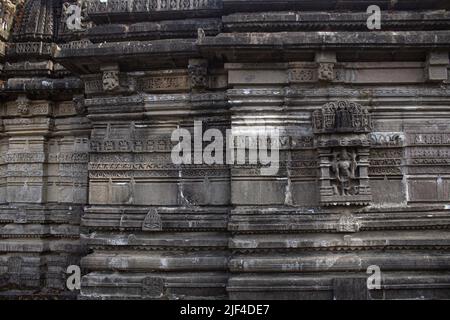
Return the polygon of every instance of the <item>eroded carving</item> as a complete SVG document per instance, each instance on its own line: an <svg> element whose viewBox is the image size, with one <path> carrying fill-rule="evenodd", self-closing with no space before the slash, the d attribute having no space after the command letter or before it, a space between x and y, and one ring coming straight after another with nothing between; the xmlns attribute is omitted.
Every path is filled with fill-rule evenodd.
<svg viewBox="0 0 450 320"><path fill-rule="evenodd" d="M208 64L207 60L203 59L191 59L189 62L188 70L190 78L191 83L191 87L194 89L203 89L207 87L208 83Z"/></svg>
<svg viewBox="0 0 450 320"><path fill-rule="evenodd" d="M118 89L120 85L119 82L119 71L114 70L112 71L105 71L104 70L102 79L103 89L105 91L113 91Z"/></svg>
<svg viewBox="0 0 450 320"><path fill-rule="evenodd" d="M16 101L17 107L17 111L20 115L25 116L29 114L30 112L30 100L25 96L19 96Z"/></svg>
<svg viewBox="0 0 450 320"><path fill-rule="evenodd" d="M164 292L164 279L163 279L159 277L145 277L142 281L142 292L143 296L150 298L159 298L163 296Z"/></svg>
<svg viewBox="0 0 450 320"><path fill-rule="evenodd" d="M162 231L162 222L161 217L158 212L157 209L151 209L147 214L143 222L142 226L142 230L145 231Z"/></svg>
<svg viewBox="0 0 450 320"><path fill-rule="evenodd" d="M334 64L332 63L321 63L319 64L318 75L318 79L322 81L333 81L335 77L334 72Z"/></svg>

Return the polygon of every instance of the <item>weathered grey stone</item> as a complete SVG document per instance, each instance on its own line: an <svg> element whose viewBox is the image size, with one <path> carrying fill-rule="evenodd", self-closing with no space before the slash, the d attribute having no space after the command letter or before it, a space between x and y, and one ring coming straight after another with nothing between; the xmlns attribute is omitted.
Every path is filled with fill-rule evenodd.
<svg viewBox="0 0 450 320"><path fill-rule="evenodd" d="M430 52L428 56L427 61L428 80L433 81L448 81L448 69L450 62L448 52Z"/></svg>
<svg viewBox="0 0 450 320"><path fill-rule="evenodd" d="M450 299L450 202L450 90L449 86L450 4L441 0L376 1L382 10L381 30L367 30L367 1L230 0L186 1L91 1L82 3L81 30L68 28L66 6L80 1L0 0L0 298L146 299ZM170 154L177 143L170 140L174 129L182 128L195 135L194 121L202 121L201 137L208 128L242 134L279 133L278 170L272 175L262 175L264 165L251 163L175 164ZM82 266L81 291L71 291L66 287L67 269L70 265ZM367 288L368 268L377 265L381 271L381 289ZM234 151L246 153L246 161L258 145L250 139Z"/></svg>

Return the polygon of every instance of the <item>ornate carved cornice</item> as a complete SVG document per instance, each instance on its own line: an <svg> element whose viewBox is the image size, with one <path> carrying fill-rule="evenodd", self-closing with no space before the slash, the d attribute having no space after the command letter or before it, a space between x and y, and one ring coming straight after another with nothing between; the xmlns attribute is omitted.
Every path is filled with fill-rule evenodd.
<svg viewBox="0 0 450 320"><path fill-rule="evenodd" d="M120 0L104 2L103 3L99 0L94 0L89 2L87 11L90 18L95 21L103 21L108 18L113 21L133 19L134 20L153 20L155 19L166 20L183 17L185 18L190 17L213 16L221 13L222 5L222 0L148 0L128 1Z"/></svg>
<svg viewBox="0 0 450 320"><path fill-rule="evenodd" d="M398 49L411 47L426 48L445 48L450 49L450 34L446 31L401 31L395 32L382 31L378 32L290 32L268 33L222 33L215 37L206 37L197 44L203 51L235 48L244 49L273 50L298 50L312 49L317 50L335 48L333 49L345 48L346 50L362 48L367 49Z"/></svg>
<svg viewBox="0 0 450 320"><path fill-rule="evenodd" d="M327 31L331 30L340 31L351 30L368 31L367 26L367 21L368 15L365 10L358 12L346 12L292 11L278 12L274 11L261 13L251 12L230 14L222 17L223 27L226 32L260 32L265 31L269 32L290 31ZM383 30L418 30L422 31L429 30L447 30L450 25L450 13L445 11L431 11L427 12L405 11L401 12L393 11L385 11L383 14Z"/></svg>
<svg viewBox="0 0 450 320"><path fill-rule="evenodd" d="M395 1L385 0L351 0L341 1L319 0L222 0L224 8L227 12L234 11L247 12L249 7L254 11L289 10L305 10L303 11L316 10L330 11L341 10L345 11L352 10L365 11L369 5L378 5L383 10L403 10L450 9L450 4L444 0L430 0L418 2L414 0L399 0Z"/></svg>
<svg viewBox="0 0 450 320"><path fill-rule="evenodd" d="M129 61L128 65L136 64L136 60L140 59L139 66L142 69L149 69L157 67L155 66L163 67L164 63L169 66L177 65L186 66L188 59L198 56L198 52L195 42L197 40L189 39L180 39L176 40L166 39L164 40L115 42L94 44L86 42L81 46L66 46L59 48L55 54L56 60L72 71L79 73L83 73L87 72L92 73L99 70L99 61L105 64L115 63L119 57L124 61ZM78 62L78 59L84 59L91 69L82 68ZM96 60L90 60L95 56Z"/></svg>

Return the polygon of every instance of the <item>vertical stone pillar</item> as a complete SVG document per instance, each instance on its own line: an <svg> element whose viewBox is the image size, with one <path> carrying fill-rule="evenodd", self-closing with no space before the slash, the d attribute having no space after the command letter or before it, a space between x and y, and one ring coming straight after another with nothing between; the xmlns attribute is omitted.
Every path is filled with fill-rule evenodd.
<svg viewBox="0 0 450 320"><path fill-rule="evenodd" d="M320 184L320 192L321 196L333 196L333 189L330 182L330 176L331 162L330 164L331 149L327 148L322 148L318 150L318 154L320 174L319 182Z"/></svg>
<svg viewBox="0 0 450 320"><path fill-rule="evenodd" d="M369 166L370 148L360 148L358 152L359 158L358 165L359 163L359 182L360 180L359 189L359 193L362 195L371 195L370 183L369 178Z"/></svg>

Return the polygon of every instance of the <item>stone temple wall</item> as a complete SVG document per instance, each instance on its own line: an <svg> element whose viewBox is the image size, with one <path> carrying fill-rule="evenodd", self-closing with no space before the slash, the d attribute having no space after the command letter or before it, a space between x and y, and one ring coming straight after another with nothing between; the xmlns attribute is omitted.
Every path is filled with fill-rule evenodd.
<svg viewBox="0 0 450 320"><path fill-rule="evenodd" d="M121 299L420 299L450 298L450 3L444 0L345 0L110 0L106 1L0 0L0 298ZM176 143L170 140L175 129L184 128L195 134L194 121L201 121L204 129L239 132L279 131L279 171L274 175L263 175L261 164L174 164L171 153ZM377 4L382 10L381 30L368 30L366 7ZM71 265L81 266L81 290L66 289L67 268ZM381 289L367 289L367 267L376 265L382 272ZM68 26L74 23L70 5L79 5L81 21L76 29ZM240 147L249 154L254 146L249 143Z"/></svg>

